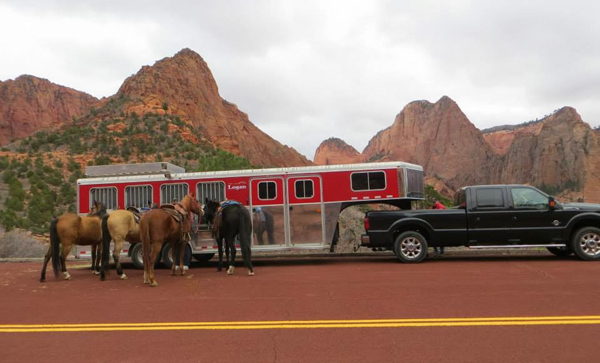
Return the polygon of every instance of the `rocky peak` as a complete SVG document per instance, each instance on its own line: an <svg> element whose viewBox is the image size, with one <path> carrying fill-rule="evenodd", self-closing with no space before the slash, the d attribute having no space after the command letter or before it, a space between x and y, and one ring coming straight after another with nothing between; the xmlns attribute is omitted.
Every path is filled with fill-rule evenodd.
<svg viewBox="0 0 600 363"><path fill-rule="evenodd" d="M314 158L314 163L318 165L347 164L364 162L365 158L354 148L341 139L332 137L322 142L317 149Z"/></svg>
<svg viewBox="0 0 600 363"><path fill-rule="evenodd" d="M153 112L164 112L163 106L166 106L168 113L175 114L195 127L201 138L222 149L247 158L255 165L272 166L295 166L310 165L310 161L293 149L279 143L259 129L248 119L248 115L238 109L236 105L221 98L216 82L208 66L199 54L186 48L174 55L158 61L153 66L144 66L134 75L128 78L120 88L117 94L130 100L128 110L138 113Z"/></svg>
<svg viewBox="0 0 600 363"><path fill-rule="evenodd" d="M415 163L423 166L429 175L434 175L439 179L444 180L452 189L470 183L476 180L488 181L493 173L491 169L495 163L491 163L496 157L477 128L471 123L453 100L445 96L433 104L426 101L418 101L409 103L396 117L391 127L378 133L369 143L362 154L369 160L401 160Z"/></svg>
<svg viewBox="0 0 600 363"><path fill-rule="evenodd" d="M8 80L0 83L0 145L8 144L12 139L24 138L39 130L56 126L71 121L73 117L77 117L89 111L98 100L92 96L83 92L55 84L45 79L23 74L14 80Z"/></svg>

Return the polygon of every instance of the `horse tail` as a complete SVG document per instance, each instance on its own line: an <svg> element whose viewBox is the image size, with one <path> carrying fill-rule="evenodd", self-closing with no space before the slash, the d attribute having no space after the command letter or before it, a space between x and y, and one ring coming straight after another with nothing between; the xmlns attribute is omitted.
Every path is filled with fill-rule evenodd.
<svg viewBox="0 0 600 363"><path fill-rule="evenodd" d="M54 218L50 225L50 241L52 253L52 265L55 278L58 278L59 272L61 268L60 251L60 240L57 229L58 218Z"/></svg>
<svg viewBox="0 0 600 363"><path fill-rule="evenodd" d="M250 246L251 242L251 228L249 211L244 207L240 205L239 220L239 232L241 251L245 266L252 272L253 270L251 259L251 250Z"/></svg>
<svg viewBox="0 0 600 363"><path fill-rule="evenodd" d="M101 275L101 279L105 278L109 271L109 257L110 243L112 239L108 226L108 220L111 215L106 215L102 217L102 252Z"/></svg>

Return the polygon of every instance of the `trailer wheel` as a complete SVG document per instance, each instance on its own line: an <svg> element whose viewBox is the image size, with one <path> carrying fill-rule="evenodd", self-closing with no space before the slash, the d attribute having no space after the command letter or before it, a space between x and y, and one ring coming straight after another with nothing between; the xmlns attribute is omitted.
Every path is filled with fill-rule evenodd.
<svg viewBox="0 0 600 363"><path fill-rule="evenodd" d="M136 243L131 249L131 259L133 264L135 268L139 269L143 269L143 252L142 243ZM154 266L156 268L160 262L161 254L158 254L157 259Z"/></svg>
<svg viewBox="0 0 600 363"><path fill-rule="evenodd" d="M420 233L413 231L408 231L399 235L396 239L394 245L394 251L399 261L407 263L417 263L422 261L427 256L428 245L426 240Z"/></svg>
<svg viewBox="0 0 600 363"><path fill-rule="evenodd" d="M215 253L211 253L207 254L196 254L192 256L198 261L201 262L207 262L212 259L215 255Z"/></svg>
<svg viewBox="0 0 600 363"><path fill-rule="evenodd" d="M142 244L140 243L136 243L131 250L131 259L133 264L135 268L139 269L143 269L143 263Z"/></svg>
<svg viewBox="0 0 600 363"><path fill-rule="evenodd" d="M168 243L166 244L165 244L162 250L161 257L162 263L169 269L171 269L174 262L173 256L172 249L169 243Z"/></svg>
<svg viewBox="0 0 600 363"><path fill-rule="evenodd" d="M567 257L573 254L573 250L569 247L567 246L563 246L565 247L547 247L547 250L556 256L561 257Z"/></svg>
<svg viewBox="0 0 600 363"><path fill-rule="evenodd" d="M600 260L600 229L593 227L585 227L580 229L574 234L571 246L576 256L584 260Z"/></svg>

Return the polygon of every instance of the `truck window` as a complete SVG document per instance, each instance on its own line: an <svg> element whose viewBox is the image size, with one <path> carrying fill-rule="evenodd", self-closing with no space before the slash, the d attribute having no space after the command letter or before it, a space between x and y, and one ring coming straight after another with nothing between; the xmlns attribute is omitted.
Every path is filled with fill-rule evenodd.
<svg viewBox="0 0 600 363"><path fill-rule="evenodd" d="M476 204L478 208L498 208L504 207L504 202L503 193L502 189L498 188L488 188L484 189L476 189Z"/></svg>
<svg viewBox="0 0 600 363"><path fill-rule="evenodd" d="M454 206L460 209L465 209L466 207L466 194L465 190L460 190L462 191L457 192L455 196L454 202Z"/></svg>
<svg viewBox="0 0 600 363"><path fill-rule="evenodd" d="M515 208L534 209L548 209L548 197L537 191L533 189L527 188L512 188L511 191L513 202Z"/></svg>

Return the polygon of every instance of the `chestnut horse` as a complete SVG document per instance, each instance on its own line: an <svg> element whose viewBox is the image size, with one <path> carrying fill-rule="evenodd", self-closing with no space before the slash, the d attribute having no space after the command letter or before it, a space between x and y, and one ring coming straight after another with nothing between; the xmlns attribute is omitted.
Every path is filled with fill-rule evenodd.
<svg viewBox="0 0 600 363"><path fill-rule="evenodd" d="M215 211L215 204L206 204L212 206L208 208L214 216L213 233L218 245L219 260L217 270L221 271L222 267L223 251L223 240L225 240L225 250L227 257L228 268L227 275L233 275L236 255L235 238L239 238L243 261L248 270L248 276L254 276L253 266L251 260L251 244L252 224L250 214L247 208L236 202L238 204L229 204Z"/></svg>
<svg viewBox="0 0 600 363"><path fill-rule="evenodd" d="M41 273L40 282L45 282L46 268L51 257L52 259L52 265L55 277L58 278L58 270L60 267L65 279L69 280L71 277L67 271L66 264L66 257L69 253L74 245L92 245L92 252L97 248L102 240L101 223L101 219L106 213L106 208L102 203L95 201L88 215L83 217L73 213L67 213L53 220L50 227L50 245L45 257ZM93 253L92 269L96 274L96 268L99 267L100 256L93 256L101 253ZM62 255L60 252L60 246L62 243Z"/></svg>
<svg viewBox="0 0 600 363"><path fill-rule="evenodd" d="M139 218L137 222L135 212L129 210L116 210L103 217L102 222L102 233L103 237L102 250L102 262L100 270L101 281L105 280L109 270L110 248L111 239L114 242L113 257L118 275L123 281L128 277L123 273L121 265L119 260L124 241L131 243L140 243L139 226Z"/></svg>
<svg viewBox="0 0 600 363"><path fill-rule="evenodd" d="M161 251L163 243L168 242L172 246L173 256L176 261L175 255L179 254L179 270L182 276L186 272L183 268L183 254L184 250L182 240L182 223L177 221L166 211L161 206L161 209L155 209L150 211L143 215L140 224L140 235L143 249L144 269L144 282L155 288L158 284L154 277L154 262L158 254ZM194 197L190 195L186 195L179 204L188 214L192 212L202 218L203 213L201 207ZM176 267L175 263L172 264L172 275L175 275Z"/></svg>

